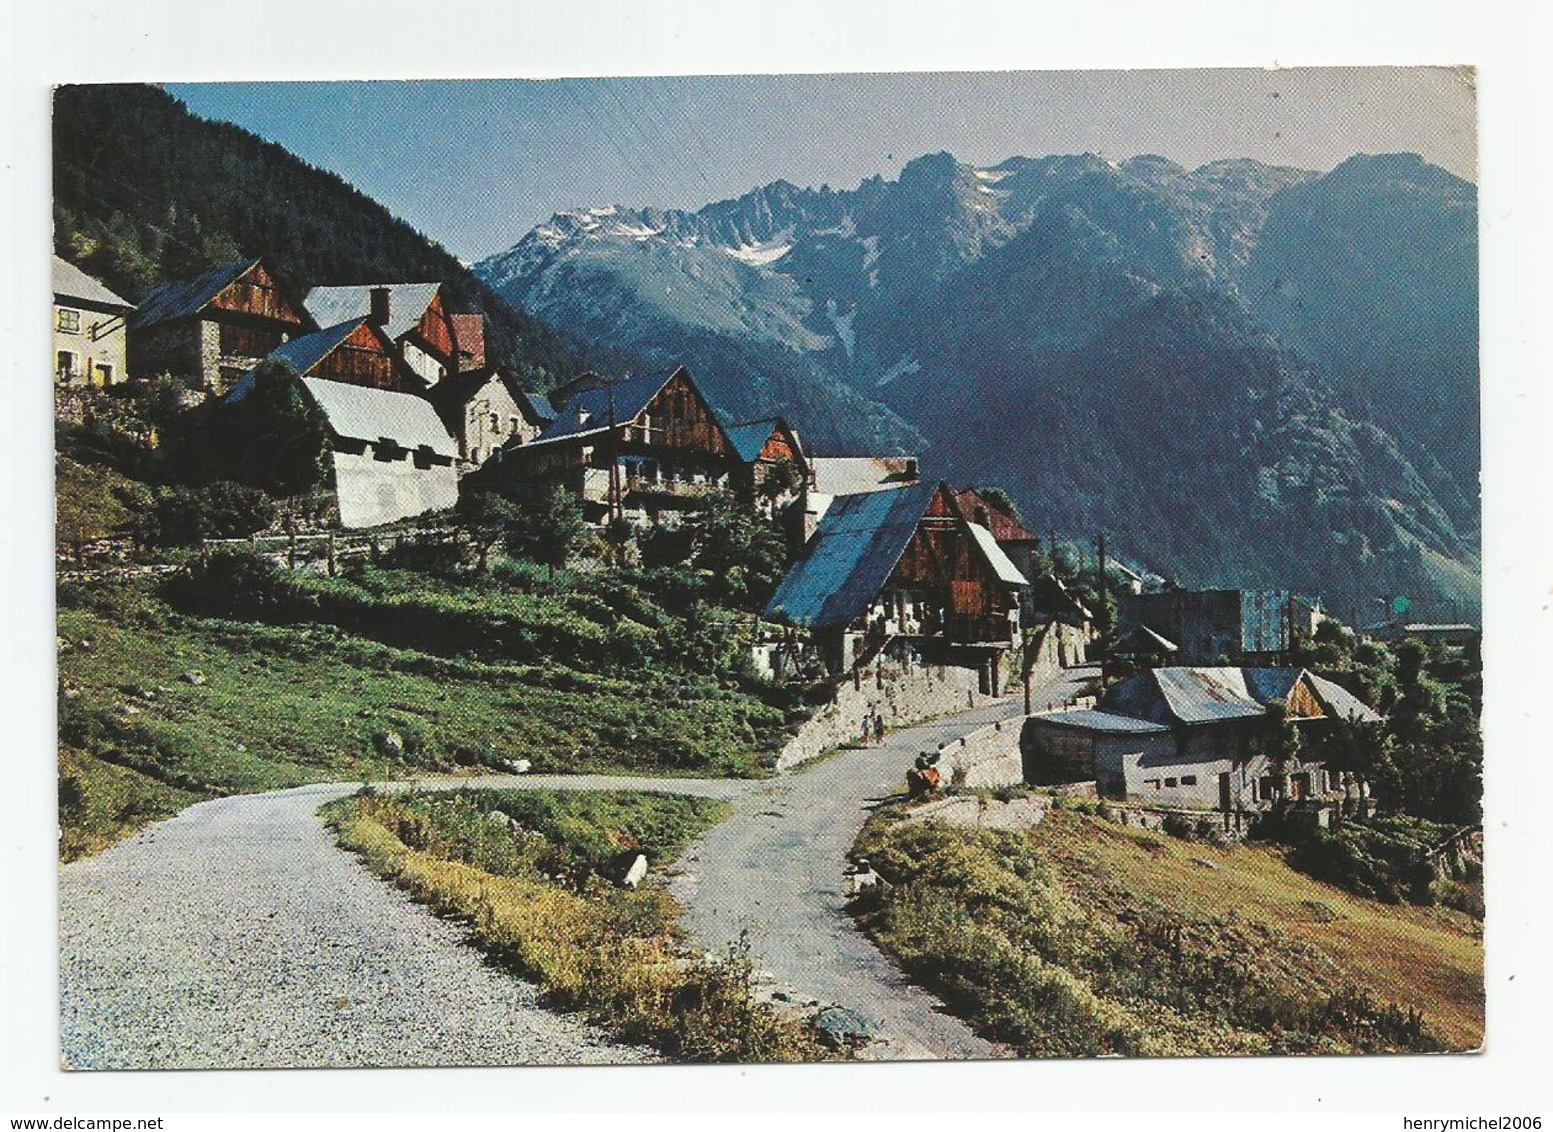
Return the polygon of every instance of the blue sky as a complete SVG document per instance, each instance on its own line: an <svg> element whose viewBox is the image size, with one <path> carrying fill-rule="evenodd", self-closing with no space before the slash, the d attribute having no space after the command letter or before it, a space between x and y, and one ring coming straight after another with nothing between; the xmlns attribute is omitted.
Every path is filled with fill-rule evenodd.
<svg viewBox="0 0 1553 1132"><path fill-rule="evenodd" d="M990 164L1008 156L1092 151L1115 159L1156 152L1191 167L1220 157L1243 157L1325 171L1355 152L1409 151L1475 180L1475 93L1468 78L1443 68L1031 72L610 79L169 84L167 89L201 116L235 122L340 175L466 260L510 247L534 224L563 208L607 204L695 208L777 179L846 189L876 172L892 179L901 165L922 153L947 150L966 161Z"/></svg>

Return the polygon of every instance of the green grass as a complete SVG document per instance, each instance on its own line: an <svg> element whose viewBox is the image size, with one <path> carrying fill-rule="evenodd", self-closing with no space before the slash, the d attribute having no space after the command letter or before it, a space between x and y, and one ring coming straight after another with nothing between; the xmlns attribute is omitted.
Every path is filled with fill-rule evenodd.
<svg viewBox="0 0 1553 1132"><path fill-rule="evenodd" d="M625 1041L650 1045L678 1061L730 1062L816 1060L826 1055L809 1030L758 1000L749 956L735 944L722 959L709 960L686 949L678 926L679 906L653 878L636 891L617 887L598 871L624 851L645 850L655 867L673 859L688 841L727 814L724 803L660 794L467 791L448 795L359 794L324 808L343 846L358 853L374 872L400 886L435 912L467 923L477 944L508 969L539 982L548 1006L579 1012ZM498 810L518 821L518 830L486 816Z"/></svg>
<svg viewBox="0 0 1553 1132"><path fill-rule="evenodd" d="M727 776L762 774L784 736L785 714L748 694L681 674L644 672L638 678L597 676L553 661L526 665L441 656L382 644L327 625L277 626L176 613L143 586L108 583L62 589L60 607L61 747L91 758L76 768L81 805L62 814L71 855L101 843L110 827L124 832L195 798L280 788L312 781L371 780L435 771L498 769L503 758L528 758L535 772L617 771ZM386 741L390 733L400 736L404 750L395 754ZM201 686L180 679L193 670L205 676ZM136 777L111 781L106 766ZM133 781L140 792L131 803L125 783Z"/></svg>
<svg viewBox="0 0 1553 1132"><path fill-rule="evenodd" d="M1214 847L1144 833L1059 807L1031 831L993 831L899 822L899 809L874 816L857 846L890 885L870 892L857 908L863 926L908 972L941 995L953 1010L1024 1056L1187 1056L1272 1053L1411 1052L1476 1049L1484 1033L1481 925L1453 911L1392 906L1358 898L1296 872L1275 849L1263 846Z"/></svg>

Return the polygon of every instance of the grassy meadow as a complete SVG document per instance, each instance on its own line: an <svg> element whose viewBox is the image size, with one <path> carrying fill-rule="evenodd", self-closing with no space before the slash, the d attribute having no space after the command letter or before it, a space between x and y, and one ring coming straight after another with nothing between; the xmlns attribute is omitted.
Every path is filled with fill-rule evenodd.
<svg viewBox="0 0 1553 1132"><path fill-rule="evenodd" d="M1123 1055L1149 1056L1466 1051L1482 1045L1484 1021L1482 923L1451 909L1388 904L1355 896L1296 872L1273 845L1212 846L1144 832L1060 806L1031 831L996 831L902 822L899 807L875 815L856 847L888 883L866 893L855 908L866 931L911 974L989 1037L1028 1057Z"/></svg>
<svg viewBox="0 0 1553 1132"><path fill-rule="evenodd" d="M376 780L419 773L500 769L505 759L528 758L535 772L616 771L702 775L759 775L785 736L787 713L723 678L656 665L636 674L588 672L575 650L538 663L472 657L453 647L438 652L389 644L324 620L278 625L254 618L179 612L152 583L101 582L61 586L59 597L61 855L71 860L202 798L332 780ZM598 633L608 634L618 619L602 601L594 605ZM465 618L479 613L474 591L448 599ZM577 609L587 602L556 597L570 622L588 621ZM397 596L383 597L379 621L392 630ZM344 582L321 580L297 584L337 590ZM410 579L420 592L435 585L433 578ZM518 601L501 607L510 625ZM542 596L522 599L544 609Z"/></svg>
<svg viewBox="0 0 1553 1132"><path fill-rule="evenodd" d="M625 1042L645 1044L680 1062L814 1061L827 1054L800 1021L779 1015L755 990L751 960L734 944L721 958L701 956L685 946L678 924L679 907L652 875L637 890L617 886L618 874L638 851L646 854L654 870L673 860L693 838L727 815L726 803L680 796L622 792L553 792L471 790L435 795L362 793L325 808L342 846L358 853L375 873L397 884L437 913L467 923L474 939L497 963L540 984L548 1006L581 1013Z"/></svg>

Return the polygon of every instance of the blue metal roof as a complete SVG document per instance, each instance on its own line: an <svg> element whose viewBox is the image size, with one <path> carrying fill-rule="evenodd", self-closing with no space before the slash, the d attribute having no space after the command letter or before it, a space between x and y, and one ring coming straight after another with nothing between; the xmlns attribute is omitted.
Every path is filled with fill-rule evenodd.
<svg viewBox="0 0 1553 1132"><path fill-rule="evenodd" d="M865 612L886 582L913 535L936 489L935 484L922 483L890 491L838 497L825 513L802 558L791 567L765 609L764 617L809 629L849 625Z"/></svg>
<svg viewBox="0 0 1553 1132"><path fill-rule="evenodd" d="M1247 667L1242 670L1248 690L1255 699L1264 705L1275 700L1286 700L1298 682L1303 670L1289 667Z"/></svg>
<svg viewBox="0 0 1553 1132"><path fill-rule="evenodd" d="M287 362L298 376L304 376L347 338L365 319L356 320L323 329L287 342L267 356L266 361L279 360ZM227 398L228 403L239 402L248 396L254 385L253 371L249 371L234 386Z"/></svg>
<svg viewBox="0 0 1553 1132"><path fill-rule="evenodd" d="M578 392L560 410L554 420L529 447L587 434L605 431L609 428L611 394L608 385ZM613 385L614 419L618 426L629 423L642 413L656 396L683 367L677 367L673 370L655 375L645 375L627 379Z"/></svg>
<svg viewBox="0 0 1553 1132"><path fill-rule="evenodd" d="M724 424L724 431L738 456L745 463L754 463L777 427L779 418L768 419L740 424Z"/></svg>
<svg viewBox="0 0 1553 1132"><path fill-rule="evenodd" d="M129 324L131 329L142 329L157 323L196 314L224 289L257 264L259 260L247 260L215 267L191 280L168 283L154 289L144 297Z"/></svg>
<svg viewBox="0 0 1553 1132"><path fill-rule="evenodd" d="M525 403L533 415L534 420L545 425L549 424L557 419L559 412L545 395L540 393L513 389L514 398Z"/></svg>

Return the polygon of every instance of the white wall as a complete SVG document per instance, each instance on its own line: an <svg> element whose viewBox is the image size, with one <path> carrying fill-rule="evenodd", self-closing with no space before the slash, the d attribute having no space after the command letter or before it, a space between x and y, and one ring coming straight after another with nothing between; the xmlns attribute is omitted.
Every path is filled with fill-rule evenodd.
<svg viewBox="0 0 1553 1132"><path fill-rule="evenodd" d="M336 451L332 454L342 527L351 528L370 527L453 506L458 498L457 473L452 465L435 465L427 469L418 468L409 454L391 461L378 461L368 449L367 453L359 455Z"/></svg>

